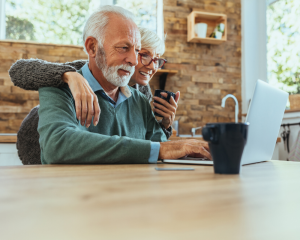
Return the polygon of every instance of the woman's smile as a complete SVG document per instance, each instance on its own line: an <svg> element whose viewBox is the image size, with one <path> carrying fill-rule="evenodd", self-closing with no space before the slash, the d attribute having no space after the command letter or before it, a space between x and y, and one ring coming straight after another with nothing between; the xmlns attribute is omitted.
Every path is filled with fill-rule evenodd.
<svg viewBox="0 0 300 240"><path fill-rule="evenodd" d="M142 76L141 75L142 79L144 76L145 79L149 79L152 73L152 71L149 73L150 72L140 71L139 72Z"/></svg>

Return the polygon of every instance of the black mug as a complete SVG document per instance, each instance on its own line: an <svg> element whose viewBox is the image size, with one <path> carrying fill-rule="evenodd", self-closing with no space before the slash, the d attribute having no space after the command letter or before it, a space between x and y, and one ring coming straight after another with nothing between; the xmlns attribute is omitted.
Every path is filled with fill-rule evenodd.
<svg viewBox="0 0 300 240"><path fill-rule="evenodd" d="M213 159L214 165L214 169L215 173L224 174L239 174L240 170L241 160L244 148L247 141L247 136L249 123L210 123L205 126L202 130L203 139L209 142L210 151Z"/></svg>
<svg viewBox="0 0 300 240"><path fill-rule="evenodd" d="M155 93L154 96L161 98L167 101L168 102L170 102L171 95L175 101L175 93L169 91L161 90L157 89L156 91L155 89ZM166 98L161 95L162 92L169 94L168 95ZM162 117L161 115L155 112L154 111L155 116ZM153 101L156 103L161 104L161 103L155 100Z"/></svg>

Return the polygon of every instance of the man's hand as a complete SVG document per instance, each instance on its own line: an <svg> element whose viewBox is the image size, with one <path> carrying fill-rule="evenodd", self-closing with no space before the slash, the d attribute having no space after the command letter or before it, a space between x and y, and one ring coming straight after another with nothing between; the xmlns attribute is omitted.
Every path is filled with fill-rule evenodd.
<svg viewBox="0 0 300 240"><path fill-rule="evenodd" d="M94 117L93 125L95 126L98 124L100 116L100 109L97 96L93 91L90 86L86 79L80 74L76 72L67 72L62 75L63 81L68 84L72 94L75 101L76 113L77 118L81 121L82 127L86 121L86 127L90 127L93 115Z"/></svg>
<svg viewBox="0 0 300 240"><path fill-rule="evenodd" d="M175 141L161 142L160 145L159 159L176 159L187 156L194 157L205 157L209 159L212 159L209 148L208 143L203 141L193 139L190 139L186 140L181 140Z"/></svg>

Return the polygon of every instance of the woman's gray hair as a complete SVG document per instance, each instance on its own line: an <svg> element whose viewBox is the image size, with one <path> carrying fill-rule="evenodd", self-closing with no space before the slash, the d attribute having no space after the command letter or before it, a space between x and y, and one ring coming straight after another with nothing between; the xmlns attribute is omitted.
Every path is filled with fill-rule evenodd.
<svg viewBox="0 0 300 240"><path fill-rule="evenodd" d="M157 34L150 30L150 29L142 27L139 27L139 29L141 36L141 47L147 50L150 50L155 52L156 54L163 55L165 51L165 45L164 40L160 39Z"/></svg>
<svg viewBox="0 0 300 240"><path fill-rule="evenodd" d="M121 7L109 5L105 5L107 6L102 6L97 9L96 11L91 14L86 23L83 32L83 39L84 49L86 52L85 46L85 42L88 37L91 36L97 39L99 46L102 47L104 42L106 26L107 26L109 19L108 13L113 13L124 18L132 21L135 22L134 15L129 11Z"/></svg>

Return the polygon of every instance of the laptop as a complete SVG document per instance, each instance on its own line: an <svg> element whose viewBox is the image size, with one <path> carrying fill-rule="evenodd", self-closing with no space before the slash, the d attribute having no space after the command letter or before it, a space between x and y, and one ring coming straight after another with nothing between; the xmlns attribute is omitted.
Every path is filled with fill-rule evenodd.
<svg viewBox="0 0 300 240"><path fill-rule="evenodd" d="M256 84L254 93L251 101L246 119L246 122L250 123L248 130L248 136L246 145L243 152L241 163L242 165L260 162L270 160L272 157L276 143L277 138L280 128L288 98L288 93L276 88L261 80L258 80ZM213 161L205 159L187 158L182 159L175 159L177 160L167 159L163 160L164 163L195 164L206 165L213 165Z"/></svg>

